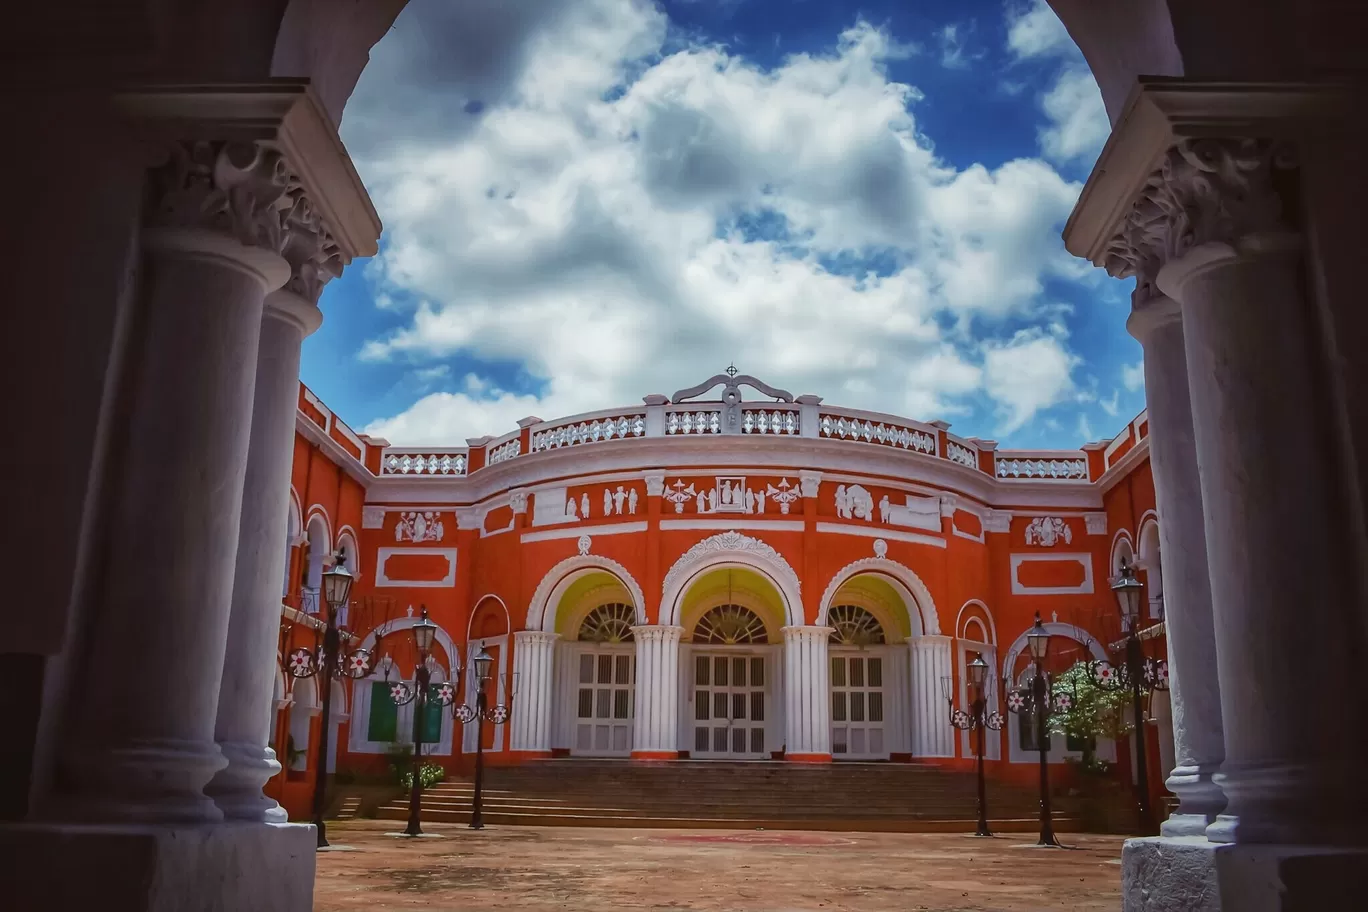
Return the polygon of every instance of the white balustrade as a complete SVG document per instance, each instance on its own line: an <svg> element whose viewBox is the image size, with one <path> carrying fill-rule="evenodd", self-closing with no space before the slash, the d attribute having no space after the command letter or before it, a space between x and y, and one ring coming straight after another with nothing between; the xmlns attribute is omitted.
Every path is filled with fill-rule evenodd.
<svg viewBox="0 0 1368 912"><path fill-rule="evenodd" d="M819 434L825 438L848 440L882 445L934 455L938 452L937 434L933 428L921 428L891 423L886 420L876 420L876 416L862 418L858 414L833 412L820 415Z"/></svg>
<svg viewBox="0 0 1368 912"><path fill-rule="evenodd" d="M1000 456L996 462L996 476L1005 480L1018 479L1073 480L1088 481L1087 457L1080 456L1076 457L1054 458L1004 458Z"/></svg>
<svg viewBox="0 0 1368 912"><path fill-rule="evenodd" d="M560 424L549 422L533 427L531 433L530 452L535 452L577 445L617 439L639 438L646 434L646 415L644 411L622 414L588 415L566 420Z"/></svg>
<svg viewBox="0 0 1368 912"><path fill-rule="evenodd" d="M381 458L381 475L461 476L466 474L468 459L467 450L437 451L406 451L386 448Z"/></svg>

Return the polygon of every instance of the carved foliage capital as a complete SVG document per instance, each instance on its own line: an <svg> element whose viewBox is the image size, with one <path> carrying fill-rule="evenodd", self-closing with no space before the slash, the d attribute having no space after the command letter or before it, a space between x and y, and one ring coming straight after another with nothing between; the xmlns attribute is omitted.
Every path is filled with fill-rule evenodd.
<svg viewBox="0 0 1368 912"><path fill-rule="evenodd" d="M1107 250L1103 265L1115 277L1135 276L1140 287L1151 284L1161 267L1199 245L1213 241L1233 242L1244 235L1284 229L1283 206L1274 178L1275 171L1293 165L1285 148L1269 140L1250 138L1206 138L1183 140L1168 152L1159 168L1152 173Z"/></svg>
<svg viewBox="0 0 1368 912"><path fill-rule="evenodd" d="M345 264L340 250L281 153L265 143L194 140L172 144L167 161L153 173L154 205L151 217L157 227L167 229L199 229L228 235L246 246L259 248L281 255L292 269L286 288L315 304L326 282L340 274Z"/></svg>

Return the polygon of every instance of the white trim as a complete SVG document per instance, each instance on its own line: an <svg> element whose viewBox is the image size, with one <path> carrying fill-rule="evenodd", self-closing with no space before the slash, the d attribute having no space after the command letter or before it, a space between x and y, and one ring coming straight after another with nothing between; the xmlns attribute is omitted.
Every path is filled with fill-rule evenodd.
<svg viewBox="0 0 1368 912"><path fill-rule="evenodd" d="M835 574L826 588L820 601L815 626L826 626L828 611L835 596L843 585L856 577L866 574L880 575L890 581L903 597L912 627L909 639L922 636L938 636L941 632L938 616L934 601L929 590L920 578L909 568L893 560L875 557L858 560L847 565ZM911 615L914 607L917 611L915 618Z"/></svg>
<svg viewBox="0 0 1368 912"><path fill-rule="evenodd" d="M479 650L495 644L499 649L498 669L494 681L493 694L487 694L490 706L503 705L510 706L508 664L512 633L472 640L467 643L468 656L466 665L465 686L463 690L465 703L473 708L475 704L475 682L473 678L473 659ZM494 745L484 753L505 751L505 722L494 725ZM475 753L476 747L470 726L463 726L461 750L463 754ZM478 723L473 731L478 732L484 723Z"/></svg>
<svg viewBox="0 0 1368 912"><path fill-rule="evenodd" d="M785 611L785 626L803 626L803 609L801 593L801 580L783 555L767 543L729 530L700 540L676 559L664 576L660 612L662 625L681 626L682 599L696 580L712 570L733 568L754 570L769 580L781 597Z"/></svg>
<svg viewBox="0 0 1368 912"><path fill-rule="evenodd" d="M360 457L353 456L364 463L365 457L367 450L367 445L343 422L336 419L333 423L333 427L341 432L346 439L357 447L360 452Z"/></svg>
<svg viewBox="0 0 1368 912"><path fill-rule="evenodd" d="M1118 530L1113 536L1109 553L1108 566L1108 572L1109 578L1119 574L1120 566L1118 558L1118 552L1124 542L1126 550L1129 554L1130 562L1134 564L1137 554L1135 542L1129 531L1123 528Z"/></svg>
<svg viewBox="0 0 1368 912"><path fill-rule="evenodd" d="M744 520L720 518L716 519L662 519L659 523L659 527L662 531L671 530L714 530L743 529L755 531L800 532L806 527L802 520Z"/></svg>
<svg viewBox="0 0 1368 912"><path fill-rule="evenodd" d="M573 526L525 533L520 536L520 541L524 543L571 538L577 539L584 534L592 537L643 532L647 530L648 522L640 521L592 526Z"/></svg>
<svg viewBox="0 0 1368 912"><path fill-rule="evenodd" d="M633 603L638 624L647 624L644 595L639 585L625 566L606 557L590 554L572 556L561 561L543 576L530 600L524 629L554 632L561 600L572 582L590 572L606 572L615 577L626 587Z"/></svg>
<svg viewBox="0 0 1368 912"><path fill-rule="evenodd" d="M513 630L513 624L510 612L506 602L498 595L491 593L487 593L475 599L472 603L474 607L470 614L467 624L467 642L471 641L473 630L473 622L484 602L491 599L499 604L503 608L505 615L505 632L511 634Z"/></svg>
<svg viewBox="0 0 1368 912"><path fill-rule="evenodd" d="M814 531L829 533L850 535L928 545L933 547L947 548L946 539L915 533L903 532L881 527L870 528L831 522L816 522Z"/></svg>
<svg viewBox="0 0 1368 912"><path fill-rule="evenodd" d="M376 577L374 585L378 587L433 588L447 587L454 584L457 564L457 548L383 547L377 550ZM448 558L449 565L447 574L443 579L435 581L422 581L394 580L388 577L385 571L385 563L388 558L395 555L440 555Z"/></svg>
<svg viewBox="0 0 1368 912"><path fill-rule="evenodd" d="M1014 595L1075 595L1090 594L1094 592L1092 561L1092 553L1061 553L1057 554L1010 554L1010 568L1011 590ZM1079 562L1084 568L1084 581L1076 587L1027 587L1018 581L1018 567L1027 562L1054 561L1071 561Z"/></svg>
<svg viewBox="0 0 1368 912"><path fill-rule="evenodd" d="M1111 459L1114 454L1123 444L1132 440L1132 432L1131 425L1128 424L1108 445L1103 451L1104 464L1110 468Z"/></svg>
<svg viewBox="0 0 1368 912"><path fill-rule="evenodd" d="M981 599L974 598L968 600L962 605L957 614L955 628L955 634L957 638L961 638L962 622L966 610L972 605L979 606L988 619L988 624L991 641L990 645L996 648L997 640L997 632L994 618L990 609Z"/></svg>

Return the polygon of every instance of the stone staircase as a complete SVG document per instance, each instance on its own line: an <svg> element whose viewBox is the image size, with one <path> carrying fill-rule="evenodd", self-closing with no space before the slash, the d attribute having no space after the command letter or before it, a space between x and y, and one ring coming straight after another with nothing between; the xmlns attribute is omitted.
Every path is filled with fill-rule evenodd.
<svg viewBox="0 0 1368 912"><path fill-rule="evenodd" d="M976 781L972 773L947 771L928 765L883 763L795 764L767 761L682 761L642 764L619 760L556 759L486 770L483 811L486 824L695 828L745 828L909 832L963 831L972 828L977 816ZM1034 788L988 782L989 821L994 830L1032 832L1037 828L1038 794ZM431 822L468 823L473 795L472 781L453 778L423 793L422 818ZM1080 822L1065 801L1055 811L1055 827L1061 831L1077 830ZM377 818L407 820L407 799L397 799L377 809Z"/></svg>

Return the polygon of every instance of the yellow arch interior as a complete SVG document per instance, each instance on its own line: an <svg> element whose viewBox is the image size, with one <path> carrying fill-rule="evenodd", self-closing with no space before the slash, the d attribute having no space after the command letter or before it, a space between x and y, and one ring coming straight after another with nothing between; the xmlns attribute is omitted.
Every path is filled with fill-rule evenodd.
<svg viewBox="0 0 1368 912"><path fill-rule="evenodd" d="M869 610L883 625L886 640L893 643L912 636L912 626L909 611L917 609L906 604L903 595L885 578L876 574L863 574L854 577L843 584L832 599L831 605L854 604Z"/></svg>
<svg viewBox="0 0 1368 912"><path fill-rule="evenodd" d="M730 602L742 605L755 612L765 624L769 643L782 643L782 629L787 623L783 599L777 587L765 576L753 570L742 568L719 568L706 573L694 581L685 592L681 603L680 622L685 631L685 639L689 638L701 617L711 608Z"/></svg>

